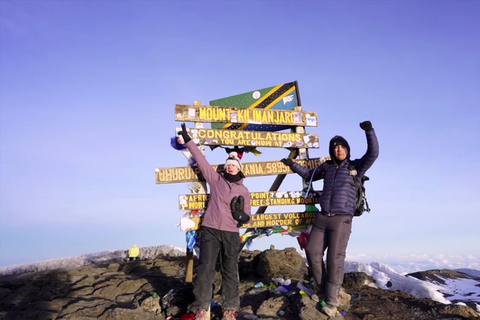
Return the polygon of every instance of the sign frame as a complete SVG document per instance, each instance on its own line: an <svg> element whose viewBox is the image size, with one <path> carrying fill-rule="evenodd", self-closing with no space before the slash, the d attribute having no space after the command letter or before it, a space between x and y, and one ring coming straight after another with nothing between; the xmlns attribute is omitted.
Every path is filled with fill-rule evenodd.
<svg viewBox="0 0 480 320"><path fill-rule="evenodd" d="M156 184L176 183L187 182L205 181L205 180L200 170L197 166L187 166L183 167L171 167L155 168ZM243 168L242 172L245 177L252 177L286 174L293 174L293 171L287 166L280 161L263 161L261 162L246 162L242 164ZM302 159L295 159L293 161L311 169L321 164L329 159L329 157L318 157L320 158ZM224 164L211 165L217 171L223 171Z"/></svg>
<svg viewBox="0 0 480 320"><path fill-rule="evenodd" d="M226 106L224 107L175 104L175 121L214 123L221 123L225 122L232 123L252 124L263 125L275 125L302 126L314 127L318 126L318 120L317 113L312 111L273 109L241 108Z"/></svg>
<svg viewBox="0 0 480 320"><path fill-rule="evenodd" d="M250 203L252 207L267 206L294 205L306 205L319 204L322 191L311 190L306 198L305 195L305 191L276 191L254 192L250 192ZM183 194L178 196L179 202L179 210L185 211L198 210L204 210L208 205L210 194Z"/></svg>
<svg viewBox="0 0 480 320"><path fill-rule="evenodd" d="M250 222L241 226L240 229L265 228L272 228L280 226L305 226L310 225L314 222L315 218L318 211L305 211L303 212L272 213L262 213L252 214ZM185 232L186 231L197 230L203 219L203 217L197 216L189 217L194 223L193 227L186 228Z"/></svg>
<svg viewBox="0 0 480 320"><path fill-rule="evenodd" d="M241 146L262 147L285 148L319 148L319 139L318 134L311 133L309 134L305 133L285 132L229 130L214 129L198 128L185 128L196 145L221 146ZM176 130L176 134L182 129L178 126Z"/></svg>

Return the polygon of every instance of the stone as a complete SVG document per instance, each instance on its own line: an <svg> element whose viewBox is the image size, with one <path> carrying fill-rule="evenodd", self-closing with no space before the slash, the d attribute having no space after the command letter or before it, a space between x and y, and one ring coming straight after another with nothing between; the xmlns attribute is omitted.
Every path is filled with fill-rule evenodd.
<svg viewBox="0 0 480 320"><path fill-rule="evenodd" d="M269 279L274 278L297 279L302 280L306 278L308 274L308 269L303 259L298 253L295 248L287 248L282 250L274 250L270 249L264 251L257 256L258 262L257 262L255 271L257 276Z"/></svg>

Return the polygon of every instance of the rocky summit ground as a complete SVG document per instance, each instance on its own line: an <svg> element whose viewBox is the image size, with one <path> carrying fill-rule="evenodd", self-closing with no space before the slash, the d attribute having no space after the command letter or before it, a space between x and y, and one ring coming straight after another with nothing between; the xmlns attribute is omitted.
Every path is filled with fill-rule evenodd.
<svg viewBox="0 0 480 320"><path fill-rule="evenodd" d="M193 301L192 286L185 282L186 257L173 252L161 254L152 259L131 261L103 261L72 269L59 269L0 276L0 320L71 320L76 319L123 320L188 319L188 305ZM238 319L255 319L262 320L273 319L328 320L327 316L319 312L319 303L307 293L310 285L307 268L301 256L292 248L278 250L273 249L262 251L242 250L239 262L240 275L241 308L238 312ZM346 273L342 291L342 311L334 319L356 320L429 319L434 320L479 319L477 312L468 306L442 304L429 299L418 299L411 295L398 291L389 291L375 288L374 279L363 273ZM216 273L211 319L221 320L221 275ZM275 289L272 283L272 279L291 279L289 286L282 286L284 292ZM301 292L298 283L306 289Z"/></svg>

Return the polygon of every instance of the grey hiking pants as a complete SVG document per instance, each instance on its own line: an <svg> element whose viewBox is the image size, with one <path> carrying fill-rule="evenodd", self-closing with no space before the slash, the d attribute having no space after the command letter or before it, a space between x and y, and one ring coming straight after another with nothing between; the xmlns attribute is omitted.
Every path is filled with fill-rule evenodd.
<svg viewBox="0 0 480 320"><path fill-rule="evenodd" d="M328 304L339 307L339 291L343 282L344 272L344 264L346 256L346 250L351 232L352 226L352 216L348 215L340 215L328 216L322 213L317 213L308 241L306 248L306 254L310 270L319 289L325 296L325 300ZM327 248L326 269L323 260L324 253Z"/></svg>
<svg viewBox="0 0 480 320"><path fill-rule="evenodd" d="M199 263L193 289L195 300L191 307L192 311L199 309L203 309L207 310L211 304L213 291L212 287L215 275L215 270L217 259L220 252L220 257L222 280L222 295L223 301L222 310L238 309L240 306L238 264L238 259L240 244L240 238L238 232L223 231L206 227L201 227L200 252Z"/></svg>

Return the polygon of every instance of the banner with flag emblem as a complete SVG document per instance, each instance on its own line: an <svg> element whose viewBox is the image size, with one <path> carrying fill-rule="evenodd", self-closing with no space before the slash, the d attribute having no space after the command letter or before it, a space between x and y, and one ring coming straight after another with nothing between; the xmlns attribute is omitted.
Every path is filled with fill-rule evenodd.
<svg viewBox="0 0 480 320"><path fill-rule="evenodd" d="M247 108L269 109L286 110L294 110L294 107L301 105L297 80L293 82L286 83L262 89L260 89L232 96L214 100L209 102L210 106L227 107L235 107L240 109ZM259 131L278 131L291 128L291 126L286 125L251 123L211 123L211 129L236 130Z"/></svg>

